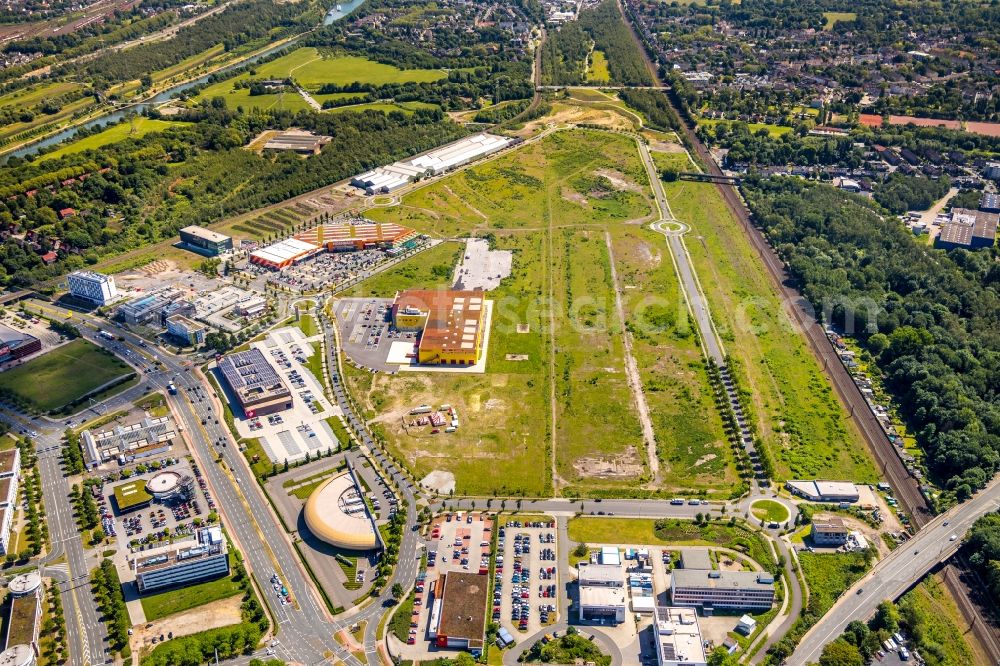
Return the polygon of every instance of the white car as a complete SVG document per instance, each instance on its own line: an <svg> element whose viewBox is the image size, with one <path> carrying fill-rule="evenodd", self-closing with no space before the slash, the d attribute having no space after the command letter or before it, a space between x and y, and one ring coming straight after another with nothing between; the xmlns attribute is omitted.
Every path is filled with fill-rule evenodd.
<svg viewBox="0 0 1000 666"><path fill-rule="evenodd" d="M953 541L957 540L957 535L954 534L949 537L949 541L953 542Z"/></svg>

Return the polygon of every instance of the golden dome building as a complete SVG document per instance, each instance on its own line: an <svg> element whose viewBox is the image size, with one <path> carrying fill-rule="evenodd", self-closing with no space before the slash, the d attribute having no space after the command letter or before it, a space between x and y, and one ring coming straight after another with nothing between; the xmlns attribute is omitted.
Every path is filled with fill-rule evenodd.
<svg viewBox="0 0 1000 666"><path fill-rule="evenodd" d="M349 472L331 478L321 484L310 496L305 505L304 516L306 527L319 539L335 547L353 551L361 551L374 550L380 546L376 527L353 475Z"/></svg>

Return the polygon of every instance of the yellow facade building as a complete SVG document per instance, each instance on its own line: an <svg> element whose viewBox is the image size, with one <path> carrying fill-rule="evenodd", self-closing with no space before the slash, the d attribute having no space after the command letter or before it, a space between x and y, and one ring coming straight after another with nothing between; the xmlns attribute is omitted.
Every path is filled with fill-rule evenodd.
<svg viewBox="0 0 1000 666"><path fill-rule="evenodd" d="M417 354L418 363L433 365L474 365L480 360L483 349L486 308L483 292L474 291L424 290L408 290L397 293L391 310L393 326L398 330L420 332Z"/></svg>

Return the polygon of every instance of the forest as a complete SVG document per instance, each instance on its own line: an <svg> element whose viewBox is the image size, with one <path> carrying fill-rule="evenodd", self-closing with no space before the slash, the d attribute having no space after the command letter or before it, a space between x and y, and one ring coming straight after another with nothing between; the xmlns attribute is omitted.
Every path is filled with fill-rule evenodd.
<svg viewBox="0 0 1000 666"><path fill-rule="evenodd" d="M992 513L979 518L974 524L967 537L965 548L968 553L970 565L986 580L989 593L994 603L1000 605L1000 513Z"/></svg>
<svg viewBox="0 0 1000 666"><path fill-rule="evenodd" d="M848 137L820 137L799 135L804 133L789 132L773 138L765 127L752 132L746 123L740 121L722 122L712 125L699 125L697 132L702 139L713 145L729 149L727 159L729 163L759 166L783 166L787 165L822 166L837 165L858 168L864 163L863 151L853 147L853 140Z"/></svg>
<svg viewBox="0 0 1000 666"><path fill-rule="evenodd" d="M642 55L614 0L604 0L598 6L580 11L578 20L562 26L557 32L551 33L543 45L542 56L542 80L545 85L578 85L584 83L586 61L591 49L602 51L607 56L610 75L610 85L652 85L652 80Z"/></svg>
<svg viewBox="0 0 1000 666"><path fill-rule="evenodd" d="M1000 467L1000 267L996 250L946 252L928 248L878 205L819 183L789 178L761 179L749 178L741 188L755 219L785 263L798 288L819 313L827 313L825 321L857 339L870 353L908 428L924 451L931 477L946 489L942 500L965 500L992 478Z"/></svg>
<svg viewBox="0 0 1000 666"><path fill-rule="evenodd" d="M102 257L168 238L186 224L208 224L223 217L287 199L372 168L444 144L467 133L460 126L444 121L441 110L418 110L411 114L378 112L319 114L281 111L240 114L227 110L222 99L213 99L174 119L186 121L164 131L52 160L36 161L13 158L0 168L0 232L5 240L0 247L0 282L21 287L97 261ZM241 147L264 129L282 129L295 126L335 137L320 155L305 160L291 154L259 155ZM58 261L46 266L40 255L58 247Z"/></svg>
<svg viewBox="0 0 1000 666"><path fill-rule="evenodd" d="M879 186L875 189L873 197L877 202L892 213L901 214L911 210L925 210L930 208L933 203L943 197L948 191L952 181L946 176L936 179L932 179L916 176L909 176L898 173L893 173Z"/></svg>

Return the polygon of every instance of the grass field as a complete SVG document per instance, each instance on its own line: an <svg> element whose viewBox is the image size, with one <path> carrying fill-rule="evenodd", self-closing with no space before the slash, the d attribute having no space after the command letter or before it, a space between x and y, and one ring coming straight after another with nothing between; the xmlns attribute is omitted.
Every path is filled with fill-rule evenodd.
<svg viewBox="0 0 1000 666"><path fill-rule="evenodd" d="M186 124L179 122L158 120L137 116L133 122L122 122L103 131L65 145L38 158L39 162L81 152L90 149L95 149L130 138L139 138L149 133L163 131L171 127Z"/></svg>
<svg viewBox="0 0 1000 666"><path fill-rule="evenodd" d="M738 522L731 526L726 522L721 521L698 525L689 520L658 520L635 518L609 518L584 516L570 519L568 523L568 537L577 543L596 544L646 545L669 545L673 546L698 545L731 548L743 553L763 566L767 567L774 561L762 536Z"/></svg>
<svg viewBox="0 0 1000 666"><path fill-rule="evenodd" d="M413 258L405 260L365 280L341 295L356 297L393 297L397 291L408 288L439 288L451 286L453 271L464 249L463 243L443 242L418 254Z"/></svg>
<svg viewBox="0 0 1000 666"><path fill-rule="evenodd" d="M178 589L169 590L141 597L141 603L147 621L152 621L216 601L244 593L239 584L233 581L231 577L225 577L192 585Z"/></svg>
<svg viewBox="0 0 1000 666"><path fill-rule="evenodd" d="M809 608L814 609L816 617L820 617L831 607L838 597L865 573L864 556L860 553L846 553L824 554L801 552L797 555L809 590Z"/></svg>
<svg viewBox="0 0 1000 666"><path fill-rule="evenodd" d="M760 500L755 502L751 505L751 509L754 515L759 519L766 522L783 522L789 519L789 513L785 506L778 502L770 500Z"/></svg>
<svg viewBox="0 0 1000 666"><path fill-rule="evenodd" d="M109 353L83 339L77 339L50 351L0 375L0 390L8 390L25 400L39 410L48 411L61 407L114 379L133 372L129 366Z"/></svg>
<svg viewBox="0 0 1000 666"><path fill-rule="evenodd" d="M769 124L755 123L746 123L748 128L751 133L755 133L761 129L766 129L771 137L779 137L792 131L792 127ZM706 125L713 126L722 123L729 123L734 121L719 119L698 118L697 125Z"/></svg>
<svg viewBox="0 0 1000 666"><path fill-rule="evenodd" d="M919 634L918 646L919 652L929 666L944 666L954 664L985 663L985 658L977 659L969 642L966 631L967 624L952 598L936 575L930 575L901 598L898 604L907 621L915 621L919 626L919 632L909 631L910 635Z"/></svg>
<svg viewBox="0 0 1000 666"><path fill-rule="evenodd" d="M824 12L823 15L825 19L824 30L829 31L839 22L848 22L856 20L857 16L855 12Z"/></svg>
<svg viewBox="0 0 1000 666"><path fill-rule="evenodd" d="M591 59L587 73L587 81L594 83L606 83L610 81L610 73L608 67L608 62L605 54L599 50L594 50L591 55Z"/></svg>
<svg viewBox="0 0 1000 666"><path fill-rule="evenodd" d="M776 478L827 478L874 483L878 477L861 435L837 399L827 379L811 353L803 336L794 328L757 255L714 186L679 181L663 185L675 216L693 227L685 241L712 311L713 318L742 389L750 391L745 397L763 441L774 461Z"/></svg>
<svg viewBox="0 0 1000 666"><path fill-rule="evenodd" d="M60 96L79 89L81 85L76 83L66 82L56 82L33 85L0 95L0 108L15 106L20 108L29 109L49 99Z"/></svg>
<svg viewBox="0 0 1000 666"><path fill-rule="evenodd" d="M206 87L195 99L199 100L222 96L230 108L281 108L296 111L310 108L301 96L293 92L287 92L282 95L266 95L250 96L248 88L234 89L234 84L248 80L293 78L305 91L316 92L326 83L341 85L359 82L381 85L393 83L435 81L445 77L447 73L442 70L413 69L403 70L357 56L333 55L325 54L312 47L303 47L292 51L286 55L256 67L253 71ZM406 110L412 106L388 104L364 105L381 110ZM335 95L317 95L316 99L321 103L327 99L332 99ZM333 110L364 110L360 107L347 107Z"/></svg>

